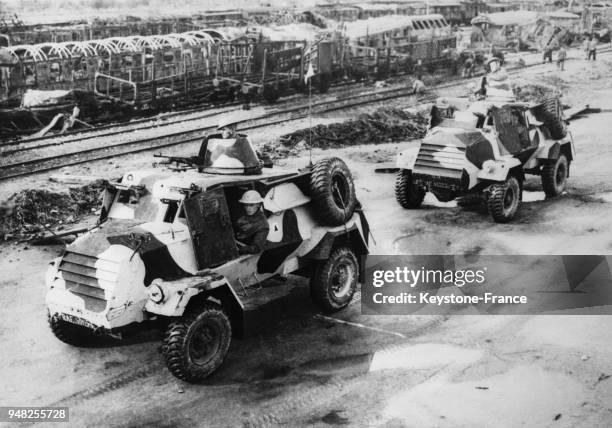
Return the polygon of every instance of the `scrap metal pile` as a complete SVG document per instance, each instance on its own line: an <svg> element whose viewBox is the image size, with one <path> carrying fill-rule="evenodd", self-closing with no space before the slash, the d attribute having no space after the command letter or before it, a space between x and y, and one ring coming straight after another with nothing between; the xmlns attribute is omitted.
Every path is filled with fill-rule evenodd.
<svg viewBox="0 0 612 428"><path fill-rule="evenodd" d="M312 128L301 129L281 137L279 143L268 143L261 147L262 153L273 159L279 159L297 155L302 150L308 147L327 149L364 144L378 144L409 139L422 138L426 132L428 119L425 115L412 113L404 110L393 108L382 108L371 114L362 114L357 119L326 125L318 125Z"/></svg>
<svg viewBox="0 0 612 428"><path fill-rule="evenodd" d="M104 180L98 180L80 187L71 188L66 192L60 193L42 189L26 189L14 194L6 201L0 204L0 239L7 240L15 238L21 239L34 236L45 232L51 229L58 229L68 224L76 223L85 216L99 209L101 202L101 195L104 188Z"/></svg>

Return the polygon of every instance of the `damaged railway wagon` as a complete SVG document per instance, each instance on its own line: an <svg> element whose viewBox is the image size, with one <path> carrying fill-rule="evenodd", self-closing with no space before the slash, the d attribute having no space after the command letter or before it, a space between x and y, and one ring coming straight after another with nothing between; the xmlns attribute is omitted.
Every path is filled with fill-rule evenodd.
<svg viewBox="0 0 612 428"><path fill-rule="evenodd" d="M204 104L262 99L274 103L279 97L305 91L304 74L312 66L314 73L311 82L313 91L326 92L333 82L342 80L379 79L395 73L410 73L418 63L430 69L445 67L449 51L456 47L456 39L442 15L408 16L393 15L351 23L333 30L323 29L307 23L286 26L238 28L218 28L163 35L119 37L78 42L49 43L5 47L15 63L12 67L3 67L0 97L0 116L4 125L0 131L4 135L38 129L57 114L72 111L73 104L65 106L46 106L37 110L23 104L24 96L28 90L49 91L60 90L75 91L81 120L101 122L106 117L127 117L142 111L151 112Z"/></svg>

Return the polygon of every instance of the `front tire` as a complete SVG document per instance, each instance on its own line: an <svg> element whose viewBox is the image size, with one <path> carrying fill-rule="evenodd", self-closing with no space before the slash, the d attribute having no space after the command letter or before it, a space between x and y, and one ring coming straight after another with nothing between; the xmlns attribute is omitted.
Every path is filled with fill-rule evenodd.
<svg viewBox="0 0 612 428"><path fill-rule="evenodd" d="M512 220L519 208L522 197L522 190L518 178L511 176L503 183L496 183L490 186L490 193L487 202L488 210L495 222L502 223L506 223Z"/></svg>
<svg viewBox="0 0 612 428"><path fill-rule="evenodd" d="M51 330L57 339L69 345L74 346L81 347L92 344L93 334L91 331L85 328L65 321L61 319L56 315L52 316L48 313L48 321Z"/></svg>
<svg viewBox="0 0 612 428"><path fill-rule="evenodd" d="M173 375L182 380L193 383L206 378L219 368L228 352L231 339L231 325L228 317L220 306L211 303L207 303L185 313L181 318L171 323L166 331L162 348L167 367Z"/></svg>
<svg viewBox="0 0 612 428"><path fill-rule="evenodd" d="M359 273L359 265L356 256L353 251L346 247L342 247L333 251L327 260L318 264L311 279L311 294L315 302L324 312L336 312L346 307L350 302L356 290Z"/></svg>
<svg viewBox="0 0 612 428"><path fill-rule="evenodd" d="M421 206L425 196L425 191L417 186L413 183L410 170L401 170L397 173L395 185L395 194L397 202L405 209L416 209Z"/></svg>
<svg viewBox="0 0 612 428"><path fill-rule="evenodd" d="M569 169L569 163L565 155L561 154L557 160L553 163L547 164L542 168L541 176L543 189L547 197L552 197L559 196L564 190L566 185Z"/></svg>

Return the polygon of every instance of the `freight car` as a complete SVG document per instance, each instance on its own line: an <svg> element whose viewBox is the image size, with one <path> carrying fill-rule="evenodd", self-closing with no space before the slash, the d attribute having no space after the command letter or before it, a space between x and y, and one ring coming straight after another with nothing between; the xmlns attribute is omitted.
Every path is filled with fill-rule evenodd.
<svg viewBox="0 0 612 428"><path fill-rule="evenodd" d="M45 101L43 106L24 106L23 101L28 90L77 92L78 98L87 100L87 107L79 104L82 119L94 119L108 111L120 111L121 115L146 110L150 112L206 102L215 102L260 96L273 102L282 94L297 90L303 83L305 41L254 41L244 37L233 41L224 31L216 29L158 36L138 37L120 37L82 42L48 43L37 45L10 46L7 50L14 63L1 66L0 116L3 124L1 132L10 135L26 128L41 128L34 112L44 111L41 121L46 122L56 114L72 108L56 101ZM59 92L58 99L67 100L67 93Z"/></svg>
<svg viewBox="0 0 612 428"><path fill-rule="evenodd" d="M377 69L381 68L411 71L415 64L421 63L431 70L443 66L447 58L447 52L456 48L456 37L451 31L450 26L442 15L436 14L408 16L393 15L346 24L346 34L353 46L364 52L374 52L369 56L378 63ZM362 62L367 61L364 55Z"/></svg>
<svg viewBox="0 0 612 428"><path fill-rule="evenodd" d="M304 75L311 65L315 71L311 87L324 93L333 82L342 79L359 79L375 74L377 79L395 72L410 72L413 65L419 62L430 68L443 66L447 51L455 46L456 41L443 17L439 15L422 16L391 16L362 21L341 31L326 31L308 24L298 24L311 32L300 32L301 40L292 40L299 26L290 26L294 31L257 32L251 33L233 29L211 29L164 35L121 37L80 42L49 43L8 47L8 51L16 64L3 68L0 97L0 113L4 124L13 124L1 130L6 133L33 126L39 121L33 118L30 125L20 124L22 115L32 115L32 110L21 109L24 94L30 89L76 91L78 98L87 100L87 106L80 106L82 119L98 118L108 111L120 111L122 117L142 111L152 112L191 105L262 98L272 103L280 97L305 90ZM53 117L48 115L40 120L44 122ZM19 120L13 120L17 109Z"/></svg>
<svg viewBox="0 0 612 428"><path fill-rule="evenodd" d="M0 17L0 36L7 41L6 46L11 45L71 42L94 40L119 37L158 35L163 35L186 32L206 28L214 28L226 26L243 26L279 12L279 8L265 7L210 11L206 11L186 16L178 16L143 19L133 16L128 16L110 19L93 19L90 23L82 20L42 25L27 25L23 23L16 17Z"/></svg>
<svg viewBox="0 0 612 428"><path fill-rule="evenodd" d="M51 43L74 42L119 37L157 35L162 35L193 30L202 27L191 18L165 18L144 20L134 17L128 17L120 19L106 20L96 19L89 23L77 21L75 22L49 25L33 25L5 26L0 32L8 41L7 45L17 45Z"/></svg>

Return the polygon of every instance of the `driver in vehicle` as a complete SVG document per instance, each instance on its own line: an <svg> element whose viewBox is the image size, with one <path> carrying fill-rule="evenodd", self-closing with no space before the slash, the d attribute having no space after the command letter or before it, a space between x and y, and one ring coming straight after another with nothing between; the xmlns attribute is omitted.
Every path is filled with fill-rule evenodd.
<svg viewBox="0 0 612 428"><path fill-rule="evenodd" d="M239 201L244 207L245 214L236 220L235 229L236 242L238 246L239 254L254 254L262 252L268 236L269 228L268 222L262 210L263 199L257 191L253 190L249 190L243 194Z"/></svg>

